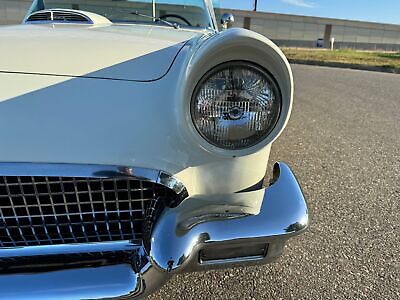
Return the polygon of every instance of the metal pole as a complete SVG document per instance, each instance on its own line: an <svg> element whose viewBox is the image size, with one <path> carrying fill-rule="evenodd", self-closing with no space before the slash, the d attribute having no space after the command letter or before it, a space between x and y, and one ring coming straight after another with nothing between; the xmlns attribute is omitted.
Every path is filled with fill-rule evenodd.
<svg viewBox="0 0 400 300"><path fill-rule="evenodd" d="M152 11L153 21L155 21L156 17L156 7L155 0L152 0Z"/></svg>
<svg viewBox="0 0 400 300"><path fill-rule="evenodd" d="M257 11L257 6L258 0L254 0L254 9L252 10Z"/></svg>

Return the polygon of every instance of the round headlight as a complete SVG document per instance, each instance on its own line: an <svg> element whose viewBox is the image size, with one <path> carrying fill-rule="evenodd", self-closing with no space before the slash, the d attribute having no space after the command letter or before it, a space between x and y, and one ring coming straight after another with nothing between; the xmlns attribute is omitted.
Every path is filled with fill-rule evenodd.
<svg viewBox="0 0 400 300"><path fill-rule="evenodd" d="M281 96L280 91L274 79L264 70L258 66L247 62L230 62L218 66L213 69L202 78L195 89L191 103L191 113L194 124L200 135L210 143L223 149L234 150L247 148L255 145L267 137L275 127L281 111Z"/></svg>

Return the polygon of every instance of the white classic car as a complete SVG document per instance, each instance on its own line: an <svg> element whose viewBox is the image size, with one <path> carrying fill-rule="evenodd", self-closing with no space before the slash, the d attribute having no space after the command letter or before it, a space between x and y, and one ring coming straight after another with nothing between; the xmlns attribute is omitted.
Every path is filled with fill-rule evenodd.
<svg viewBox="0 0 400 300"><path fill-rule="evenodd" d="M262 187L271 145L285 127L292 107L293 79L288 61L278 47L265 37L244 29L226 29L233 20L231 15L222 16L223 30L219 31L211 0L102 1L98 0L35 0L21 25L0 27L0 293L2 298L137 299L150 294L177 273L271 262L281 255L286 241L308 227L308 211L300 186L288 166L283 163L276 163L269 188Z"/></svg>

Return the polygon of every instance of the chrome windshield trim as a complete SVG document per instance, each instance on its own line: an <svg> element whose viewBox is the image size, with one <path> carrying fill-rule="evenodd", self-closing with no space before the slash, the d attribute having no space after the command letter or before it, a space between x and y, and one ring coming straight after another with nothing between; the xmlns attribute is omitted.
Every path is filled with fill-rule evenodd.
<svg viewBox="0 0 400 300"><path fill-rule="evenodd" d="M179 196L181 200L185 199L188 195L187 189L183 183L172 175L164 171L138 167L109 165L81 164L57 163L36 163L14 162L0 162L0 176L36 176L59 177L93 178L105 178L128 177L159 184L174 191Z"/></svg>
<svg viewBox="0 0 400 300"><path fill-rule="evenodd" d="M213 4L211 0L204 0L210 16L213 27L212 29L217 32L219 31L218 27L218 23L216 17Z"/></svg>

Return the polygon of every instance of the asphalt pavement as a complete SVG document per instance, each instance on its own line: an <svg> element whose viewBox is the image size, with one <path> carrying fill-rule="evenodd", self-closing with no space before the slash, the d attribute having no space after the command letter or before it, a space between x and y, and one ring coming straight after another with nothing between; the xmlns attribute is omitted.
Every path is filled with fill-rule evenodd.
<svg viewBox="0 0 400 300"><path fill-rule="evenodd" d="M272 169L273 161L282 160L290 165L301 183L310 208L311 222L309 230L304 234L289 241L282 258L270 265L180 275L175 277L149 299L400 299L400 75L312 66L293 65L296 89L294 109L287 129L273 146L268 174Z"/></svg>

